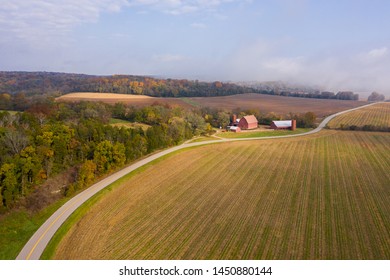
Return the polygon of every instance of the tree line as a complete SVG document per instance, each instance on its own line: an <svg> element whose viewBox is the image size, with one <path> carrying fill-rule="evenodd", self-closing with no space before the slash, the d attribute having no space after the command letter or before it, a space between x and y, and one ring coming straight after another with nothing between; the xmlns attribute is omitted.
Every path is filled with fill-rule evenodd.
<svg viewBox="0 0 390 280"><path fill-rule="evenodd" d="M145 95L157 97L201 97L222 96L247 93L255 93L282 96L324 99L351 100L359 100L359 95L351 91L340 91L336 93L328 91L310 90L299 90L283 89L268 87L250 86L218 81L212 82L205 82L196 80L178 79L164 79L147 76L121 75L101 76L78 74L47 72L0 72L0 109L15 110L22 110L26 108L26 104L32 100L40 97L43 99L49 96L57 97L64 94L72 92L103 92L127 94ZM375 93L370 101L375 101L375 99L382 98L382 95Z"/></svg>
<svg viewBox="0 0 390 280"><path fill-rule="evenodd" d="M350 91L340 91L336 93L328 91L322 91L324 92L319 91L303 92L290 91L282 90L276 90L273 89L269 90L259 90L256 92L264 94L281 96L294 97L308 98L323 99L349 100L359 100L359 94L355 94L354 92Z"/></svg>
<svg viewBox="0 0 390 280"><path fill-rule="evenodd" d="M102 76L46 72L0 72L0 94L8 94L11 96L0 96L0 105L15 94L22 93L27 97L34 95L44 95L57 96L72 92L103 92L127 94L145 95L157 97L161 97L220 96L254 92L251 88L234 84L217 81L213 82L204 82L196 80L178 79L162 79L145 76L122 75Z"/></svg>

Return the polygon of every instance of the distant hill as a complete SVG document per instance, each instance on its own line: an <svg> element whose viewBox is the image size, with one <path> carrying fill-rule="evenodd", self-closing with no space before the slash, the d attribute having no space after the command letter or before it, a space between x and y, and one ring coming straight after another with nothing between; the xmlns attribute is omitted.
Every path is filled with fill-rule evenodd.
<svg viewBox="0 0 390 280"><path fill-rule="evenodd" d="M320 88L303 85L288 83L281 81L259 82L254 81L252 82L239 82L236 84L243 86L253 88L255 92L265 94L275 95L279 96L300 97L307 98L328 99L351 100L359 100L359 95L351 91L340 91L336 93L328 91L322 91Z"/></svg>
<svg viewBox="0 0 390 280"><path fill-rule="evenodd" d="M202 82L197 80L193 81L183 79L179 80L173 79L162 79L145 76L119 75L103 76L64 73L46 72L0 72L0 94L5 93L14 94L23 93L28 96L35 95L51 95L58 96L72 92L105 92L116 93L145 95L157 97L190 97L199 96L203 97L210 96L221 96L253 92L253 89L231 83L215 82Z"/></svg>
<svg viewBox="0 0 390 280"><path fill-rule="evenodd" d="M100 76L80 74L49 72L12 72L0 71L0 110L23 110L37 101L46 99L48 97L58 97L65 94L75 92L112 93L143 95L155 97L206 97L227 96L248 93L256 93L280 96L327 99L358 100L360 96L350 91L343 91L338 93L323 91L315 88L279 82L267 82L263 83L255 82L245 82L237 83L214 81L216 82L205 82L196 80L176 79L165 79L147 76L121 75Z"/></svg>

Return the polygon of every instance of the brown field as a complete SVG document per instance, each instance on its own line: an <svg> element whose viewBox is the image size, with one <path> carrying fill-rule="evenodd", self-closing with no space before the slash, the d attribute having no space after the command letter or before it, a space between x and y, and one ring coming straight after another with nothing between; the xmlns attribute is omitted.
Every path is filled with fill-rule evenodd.
<svg viewBox="0 0 390 280"><path fill-rule="evenodd" d="M342 115L330 121L328 125L331 128L339 128L344 125L348 125L349 126L354 125L360 127L367 125L382 127L390 127L390 102L386 103L381 103L377 104Z"/></svg>
<svg viewBox="0 0 390 280"><path fill-rule="evenodd" d="M293 97L276 96L250 93L249 93L245 94L219 97L193 97L188 99L199 104L200 105L215 108L223 108L228 110L232 110L237 108L244 109L258 109L264 113L274 112L276 114L287 114L291 112L296 113L305 113L309 111L314 112L317 116L322 117L341 111L367 104L367 102L361 101L330 100L322 99L299 98Z"/></svg>
<svg viewBox="0 0 390 280"><path fill-rule="evenodd" d="M298 138L237 142L209 145L183 151L170 156L129 177L84 209L86 213L81 219L76 221L59 244L54 254L53 259L390 259L390 133L352 132L328 130L312 135Z"/></svg>
<svg viewBox="0 0 390 280"><path fill-rule="evenodd" d="M160 98L141 95L121 94L103 93L79 92L77 93L72 93L61 96L55 99L58 101L72 102L87 101L101 101L109 104L122 103L139 107L148 106L158 103L161 104L168 104L174 106L190 107L192 106L178 98Z"/></svg>
<svg viewBox="0 0 390 280"><path fill-rule="evenodd" d="M120 102L137 106L148 106L156 103L165 104L169 104L175 106L182 106L188 108L200 106L207 107L230 110L238 108L243 109L258 109L263 113L272 113L285 115L291 112L296 113L305 113L309 111L314 112L317 116L321 117L345 110L360 106L368 102L359 101L325 100L288 97L257 94L244 94L220 97L210 97L174 98L159 98L140 95L117 94L105 93L72 93L61 96L55 100L62 101L75 102L83 100L88 101L100 101L112 104Z"/></svg>

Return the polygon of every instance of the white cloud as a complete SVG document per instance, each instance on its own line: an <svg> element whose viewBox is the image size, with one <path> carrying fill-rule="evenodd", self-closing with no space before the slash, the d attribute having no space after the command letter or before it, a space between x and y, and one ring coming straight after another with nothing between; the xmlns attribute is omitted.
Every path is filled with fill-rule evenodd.
<svg viewBox="0 0 390 280"><path fill-rule="evenodd" d="M288 55L289 44L264 39L250 42L242 46L232 53L230 62L225 65L221 64L220 72L231 80L244 80L271 81L279 80L314 86L318 86L325 90L340 91L338 90L372 91L376 90L385 93L390 93L390 83L388 77L390 70L390 57L388 47L377 48L364 52L354 52L346 50L343 52L332 52L298 55Z"/></svg>
<svg viewBox="0 0 390 280"><path fill-rule="evenodd" d="M388 54L388 50L387 47L385 47L378 49L374 49L368 52L368 56L374 58L379 58L384 56Z"/></svg>
<svg viewBox="0 0 390 280"><path fill-rule="evenodd" d="M294 76L300 73L303 69L304 58L302 57L274 57L269 59L262 64L264 68L274 71L277 73L292 75Z"/></svg>
<svg viewBox="0 0 390 280"><path fill-rule="evenodd" d="M222 5L226 3L235 2L239 2L236 0L163 0L159 1L155 0L131 0L129 4L136 7L148 7L168 14L177 15L187 14L196 12L201 11L207 11L213 10Z"/></svg>
<svg viewBox="0 0 390 280"><path fill-rule="evenodd" d="M387 47L381 47L383 48L373 49L368 52L362 54L361 57L368 62L372 62L378 60L378 59L382 59L387 56L389 52Z"/></svg>
<svg viewBox="0 0 390 280"><path fill-rule="evenodd" d="M63 1L49 0L36 0L32 1L18 0L4 0L0 7L0 31L3 38L5 36L19 39L35 46L45 45L59 37L64 36L76 26L86 22L96 22L102 12L117 12L128 4L127 0L67 0Z"/></svg>
<svg viewBox="0 0 390 280"><path fill-rule="evenodd" d="M191 27L199 29L202 29L207 28L207 25L203 23L202 23L194 22L196 23L192 23L191 26Z"/></svg>
<svg viewBox="0 0 390 280"><path fill-rule="evenodd" d="M185 56L179 55L167 54L163 54L161 55L154 55L153 58L154 61L166 63L175 62L183 61L187 59Z"/></svg>

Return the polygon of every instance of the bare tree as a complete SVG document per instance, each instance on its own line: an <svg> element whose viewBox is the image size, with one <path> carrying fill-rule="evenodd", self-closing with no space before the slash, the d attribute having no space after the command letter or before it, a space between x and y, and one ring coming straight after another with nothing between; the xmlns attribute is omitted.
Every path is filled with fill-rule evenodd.
<svg viewBox="0 0 390 280"><path fill-rule="evenodd" d="M29 141L27 137L23 132L14 129L10 129L5 132L3 139L3 143L13 155L17 154L29 144Z"/></svg>

